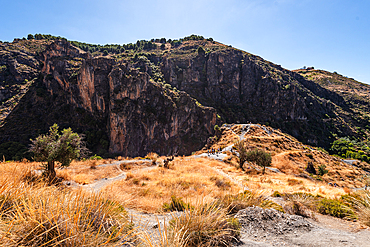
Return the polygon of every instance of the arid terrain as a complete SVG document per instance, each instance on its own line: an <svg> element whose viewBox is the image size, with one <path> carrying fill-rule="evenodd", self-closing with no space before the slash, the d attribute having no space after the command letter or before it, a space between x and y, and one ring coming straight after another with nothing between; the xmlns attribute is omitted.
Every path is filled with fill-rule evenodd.
<svg viewBox="0 0 370 247"><path fill-rule="evenodd" d="M367 183L365 171L360 168L359 161L351 163L329 155L324 150L304 145L294 138L275 129L257 124L241 124L237 125L223 125L220 129L219 138L208 143L206 147L190 156L176 156L166 169L163 162L167 157L151 153L144 157L117 157L113 159L97 159L73 162L68 168L57 169L58 185L49 185L42 181L40 162L1 162L1 206L1 244L13 246L26 245L35 246L39 244L67 246L85 245L90 246L104 245L117 246L322 246L367 246L370 240L370 194L364 188ZM238 166L232 145L239 139L247 140L248 149L260 148L272 154L272 163L264 175L256 164L247 163L243 172ZM318 165L325 164L328 172L322 176L311 174L305 171L310 161L317 170ZM208 153L213 149L218 151L214 153Z"/></svg>

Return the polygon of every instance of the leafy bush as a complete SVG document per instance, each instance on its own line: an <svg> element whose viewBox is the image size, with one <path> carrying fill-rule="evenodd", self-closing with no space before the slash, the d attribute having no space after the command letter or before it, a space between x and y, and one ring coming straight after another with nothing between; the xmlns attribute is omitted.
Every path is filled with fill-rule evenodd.
<svg viewBox="0 0 370 247"><path fill-rule="evenodd" d="M370 162L369 155L370 157L370 150L368 144L368 143L360 141L352 140L348 138L341 138L339 139L334 141L330 149L332 153L338 155L343 158L350 159L357 159L366 162Z"/></svg>
<svg viewBox="0 0 370 247"><path fill-rule="evenodd" d="M60 162L62 166L69 166L72 160L79 157L83 149L82 142L82 138L76 133L72 132L71 128L63 129L61 133L59 133L59 126L56 124L50 127L48 135L41 135L34 140L31 140L32 144L30 150L34 153L34 157L36 161L47 162L46 174L50 181L54 180L56 175L55 168L55 162Z"/></svg>
<svg viewBox="0 0 370 247"><path fill-rule="evenodd" d="M99 156L96 154L95 154L88 159L93 160L102 160L103 158Z"/></svg>
<svg viewBox="0 0 370 247"><path fill-rule="evenodd" d="M22 160L23 158L30 159L32 158L31 153L28 152L28 148L22 144L17 142L6 142L1 144L0 145L0 159L3 160L3 159L8 160Z"/></svg>
<svg viewBox="0 0 370 247"><path fill-rule="evenodd" d="M184 37L185 38L180 39L181 41L196 40L204 40L204 37L199 35L196 35L192 34L192 35Z"/></svg>
<svg viewBox="0 0 370 247"><path fill-rule="evenodd" d="M243 141L239 141L234 144L233 148L237 150L239 154L237 157L239 162L239 168L243 170L244 172L244 164L247 160L247 150L244 139Z"/></svg>

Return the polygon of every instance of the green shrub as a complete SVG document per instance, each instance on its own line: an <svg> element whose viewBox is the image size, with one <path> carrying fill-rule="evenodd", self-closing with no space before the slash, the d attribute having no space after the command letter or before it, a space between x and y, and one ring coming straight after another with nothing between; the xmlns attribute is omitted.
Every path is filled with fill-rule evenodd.
<svg viewBox="0 0 370 247"><path fill-rule="evenodd" d="M342 202L338 200L323 198L323 199L319 201L317 208L317 209L319 213L329 215L340 218L349 217L354 215L354 212L346 205Z"/></svg>
<svg viewBox="0 0 370 247"><path fill-rule="evenodd" d="M324 169L326 168L326 165L322 165L318 166L318 173L321 177L322 176L328 173L328 170Z"/></svg>
<svg viewBox="0 0 370 247"><path fill-rule="evenodd" d="M33 40L34 38L35 37L31 34L28 34L27 39L29 40Z"/></svg>
<svg viewBox="0 0 370 247"><path fill-rule="evenodd" d="M85 149L82 144L82 138L76 133L72 132L71 128L64 129L59 133L59 126L55 124L49 128L49 134L45 135L41 135L34 140L31 140L32 144L31 145L30 151L34 153L34 157L36 161L47 162L45 173L51 182L56 178L55 163L58 162L63 166L69 166L73 159L80 157L81 153Z"/></svg>
<svg viewBox="0 0 370 247"><path fill-rule="evenodd" d="M93 160L102 160L103 158L102 157L97 155L98 154L94 154L94 156L92 156L88 159Z"/></svg>
<svg viewBox="0 0 370 247"><path fill-rule="evenodd" d="M246 156L246 160L252 162L253 162L262 167L263 167L263 175L265 172L265 167L267 166L271 166L272 158L270 154L260 149L257 149L247 152Z"/></svg>
<svg viewBox="0 0 370 247"><path fill-rule="evenodd" d="M187 209L191 209L192 208L190 204L189 203L185 203L182 199L183 198L177 198L178 197L174 196L175 195L171 196L171 202L169 203L164 203L163 207L164 211L183 211Z"/></svg>
<svg viewBox="0 0 370 247"><path fill-rule="evenodd" d="M0 144L0 157L2 161L4 157L5 160L21 160L24 158L31 160L31 153L29 152L28 151L27 147L20 143L16 142L6 142Z"/></svg>

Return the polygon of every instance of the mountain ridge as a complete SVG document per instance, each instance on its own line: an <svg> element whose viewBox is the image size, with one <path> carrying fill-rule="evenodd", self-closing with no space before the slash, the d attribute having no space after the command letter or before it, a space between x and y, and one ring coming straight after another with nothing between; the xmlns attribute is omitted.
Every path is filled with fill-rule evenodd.
<svg viewBox="0 0 370 247"><path fill-rule="evenodd" d="M165 40L139 41L135 44L108 46L97 46L64 40L41 37L37 40L16 40L11 43L0 43L0 58L1 64L0 78L1 121L3 125L0 129L2 143L14 141L27 145L27 140L47 131L48 126L56 122L63 127L72 127L87 136L90 149L101 154L115 153L129 156L142 155L152 150L162 154L179 153L190 153L201 148L214 133L213 126L222 122L235 123L251 122L267 124L291 134L305 143L328 149L333 141L339 137L351 136L361 140L366 140L369 134L369 124L366 92L370 92L370 86L361 83L363 94L357 97L358 103L354 103L356 98L353 93L348 96L316 80L319 76L315 75L310 77L304 73L287 70L262 58L200 36L193 35L180 40ZM18 90L22 90L27 82L32 82L29 91L17 102ZM112 126L113 119L121 119L135 111L131 119ZM342 84L342 92L351 86L354 82L347 82L346 86ZM159 90L156 98L149 94L153 90ZM187 103L191 106L190 115L186 115ZM173 113L182 108L183 112L176 117ZM156 146L167 146L173 147L156 150ZM29 120L36 117L44 119L39 123L35 120ZM183 99L181 104L175 105L179 97ZM123 84L129 86L129 90L124 90ZM362 107L356 107L363 102L367 103ZM17 124L22 123L22 132ZM182 125L178 125L179 119L182 119ZM119 138L114 133L121 133ZM169 102L161 106L161 102ZM9 109L6 115L4 109ZM174 139L168 143L170 137ZM14 109L5 106L11 105ZM31 108L34 112L28 113Z"/></svg>

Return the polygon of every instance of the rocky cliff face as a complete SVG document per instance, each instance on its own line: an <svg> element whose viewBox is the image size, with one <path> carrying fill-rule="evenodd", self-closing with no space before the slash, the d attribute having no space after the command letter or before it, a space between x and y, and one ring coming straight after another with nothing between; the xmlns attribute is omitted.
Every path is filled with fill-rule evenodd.
<svg viewBox="0 0 370 247"><path fill-rule="evenodd" d="M213 132L213 127L216 123L216 112L214 109L197 105L195 100L190 97L184 92L175 92L171 90L164 90L161 84L150 81L148 73L143 73L134 68L130 68L130 64L121 64L113 69L109 75L110 95L110 105L109 124L111 141L110 152L115 153L122 153L128 155L139 150L146 152L152 151L163 154L175 153L179 154L190 153L184 150L195 150L201 148Z"/></svg>
<svg viewBox="0 0 370 247"><path fill-rule="evenodd" d="M205 105L215 107L227 123L258 122L280 128L307 143L326 146L331 142L328 134L328 128L322 120L326 114L333 115L332 109L326 106L325 94L326 90L317 85L312 86L306 81L298 81L295 74L276 65L266 62L260 58L244 52L230 48L226 48L208 54L200 53L186 59L179 57L164 56L162 69L167 82L181 90L185 91ZM340 96L330 91L329 95L335 95L336 101L340 102ZM308 128L312 131L307 132Z"/></svg>
<svg viewBox="0 0 370 247"><path fill-rule="evenodd" d="M34 90L30 90L27 102L21 102L20 107L13 112L15 116L10 116L3 127L3 141L13 140L20 141L19 139L10 137L15 132L14 123L20 120L17 116L27 114L26 112L30 107L41 110L41 114L31 113L27 115L31 119L36 115L43 119L38 119L41 131L51 123L56 122L63 126L71 126L78 131L90 134L100 131L107 139L97 140L97 149L108 149L110 153L128 156L142 156L150 152L155 152L166 155L175 153L181 155L190 153L202 147L213 132L213 127L216 123L216 111L212 108L201 106L185 92L177 92L164 88L162 84L152 81L148 73L135 69L136 63L118 62L114 59L103 57L95 57L74 47L68 41L54 41L42 52L43 64L40 75L36 81ZM18 128L25 124L24 129L29 129L30 120L26 122L20 121ZM32 138L35 131L30 130ZM42 90L42 95L36 93Z"/></svg>
<svg viewBox="0 0 370 247"><path fill-rule="evenodd" d="M351 101L366 102L355 96L349 97L337 90L288 70L254 55L211 41L203 40L185 41L162 45L127 46L127 50L121 48L118 53L102 56L102 52L96 51L92 54L81 50L65 40L18 40L12 43L0 43L1 114L0 142L15 141L27 144L28 140L45 131L55 122L64 127L71 127L76 131L85 134L90 149L101 154L109 152L129 156L144 155L151 151L163 154L188 154L202 147L213 133L213 126L222 122L233 123L241 123L250 122L267 124L291 134L306 143L326 147L334 140L335 136L355 136L365 139L369 134L368 129L359 133L356 128L370 125L369 119L362 116L366 110L357 111L356 104ZM368 92L368 86L362 84L361 88ZM349 116L353 116L357 121L352 121Z"/></svg>

